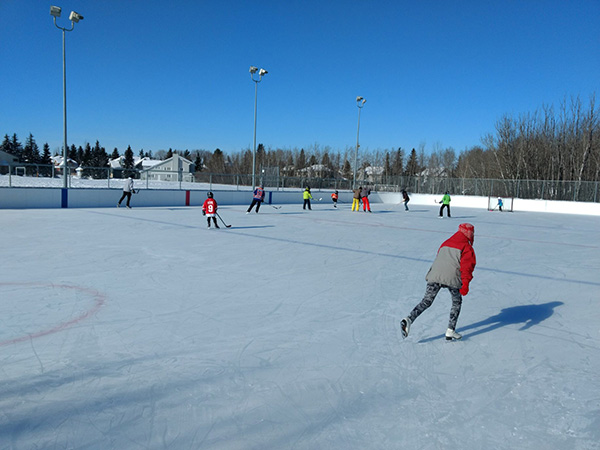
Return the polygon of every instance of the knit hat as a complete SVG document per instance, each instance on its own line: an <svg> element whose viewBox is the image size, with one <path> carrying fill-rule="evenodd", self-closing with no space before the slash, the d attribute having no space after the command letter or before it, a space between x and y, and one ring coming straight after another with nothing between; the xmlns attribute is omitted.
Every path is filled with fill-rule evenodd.
<svg viewBox="0 0 600 450"><path fill-rule="evenodd" d="M471 243L475 242L474 241L474 227L472 224L468 223L463 223L459 225L459 231L464 234Z"/></svg>

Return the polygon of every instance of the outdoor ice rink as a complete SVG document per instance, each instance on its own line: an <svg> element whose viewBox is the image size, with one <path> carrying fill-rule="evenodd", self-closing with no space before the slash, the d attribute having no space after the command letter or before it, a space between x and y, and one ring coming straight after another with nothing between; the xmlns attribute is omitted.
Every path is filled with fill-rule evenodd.
<svg viewBox="0 0 600 450"><path fill-rule="evenodd" d="M0 285L0 449L599 449L600 444L600 217L526 212L503 213L454 207L452 219L438 219L436 206L412 205L409 213L400 205L372 204L373 214L351 212L347 203L335 210L327 199L313 204L313 211L303 211L300 203L276 209L264 204L259 214L245 214L247 205L221 207L218 212L232 228L208 229L200 208L136 208L130 209L1 210L2 250ZM474 223L477 264L469 295L465 297L457 329L465 338L457 343L443 340L450 308L449 292L442 290L432 307L413 324L409 338L402 340L397 325L423 297L426 273L441 243L456 231L460 222Z"/></svg>

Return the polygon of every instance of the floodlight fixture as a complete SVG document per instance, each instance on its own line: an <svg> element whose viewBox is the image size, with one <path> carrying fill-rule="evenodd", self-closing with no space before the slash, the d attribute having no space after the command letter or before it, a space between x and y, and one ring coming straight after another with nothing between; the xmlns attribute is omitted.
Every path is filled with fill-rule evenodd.
<svg viewBox="0 0 600 450"><path fill-rule="evenodd" d="M53 6L51 6L50 9L50 15L56 17L60 17L61 15L61 7Z"/></svg>
<svg viewBox="0 0 600 450"><path fill-rule="evenodd" d="M357 102L357 106L360 108L362 108L366 102L366 101L367 100L360 96L357 96L356 100Z"/></svg>
<svg viewBox="0 0 600 450"><path fill-rule="evenodd" d="M268 71L262 68L261 68L259 72L259 75L262 76L268 73Z"/></svg>
<svg viewBox="0 0 600 450"><path fill-rule="evenodd" d="M258 67L254 66L250 66L250 67L249 71L252 75L258 71Z"/></svg>
<svg viewBox="0 0 600 450"><path fill-rule="evenodd" d="M79 21L84 19L84 17L76 12L75 11L71 11L69 18L72 22L78 23Z"/></svg>

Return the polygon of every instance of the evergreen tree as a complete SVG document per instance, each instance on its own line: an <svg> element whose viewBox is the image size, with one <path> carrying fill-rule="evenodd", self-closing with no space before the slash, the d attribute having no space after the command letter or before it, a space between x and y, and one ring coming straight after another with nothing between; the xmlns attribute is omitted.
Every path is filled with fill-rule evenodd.
<svg viewBox="0 0 600 450"><path fill-rule="evenodd" d="M10 145L10 153L18 159L18 161L22 161L22 156L23 148L21 144L18 140L16 133L14 133L11 140Z"/></svg>
<svg viewBox="0 0 600 450"><path fill-rule="evenodd" d="M11 147L11 142L9 137L8 134L5 134L2 144L0 146L0 150L1 150L7 153L12 154Z"/></svg>
<svg viewBox="0 0 600 450"><path fill-rule="evenodd" d="M396 152L393 163L392 168L391 174L395 176L399 176L403 175L404 171L403 163L404 159L404 153L400 146Z"/></svg>
<svg viewBox="0 0 600 450"><path fill-rule="evenodd" d="M68 158L78 162L80 164L81 164L83 157L83 151L81 152L81 156L80 158L77 152L77 148L74 144L72 145L71 145L67 153Z"/></svg>
<svg viewBox="0 0 600 450"><path fill-rule="evenodd" d="M304 149L301 149L300 153L297 159L296 168L297 171L304 169L306 166L306 157Z"/></svg>
<svg viewBox="0 0 600 450"><path fill-rule="evenodd" d="M92 151L91 147L89 143L86 143L85 148L83 152L83 158L80 164L85 167L93 167Z"/></svg>
<svg viewBox="0 0 600 450"><path fill-rule="evenodd" d="M203 168L203 162L200 153L197 153L196 156L194 166L195 172L201 172Z"/></svg>
<svg viewBox="0 0 600 450"><path fill-rule="evenodd" d="M265 151L264 146L261 142L257 147L256 154L256 168L258 169L264 166L266 161L265 160Z"/></svg>
<svg viewBox="0 0 600 450"><path fill-rule="evenodd" d="M45 143L43 147L43 152L41 158L41 164L46 165L51 165L52 163L50 148L48 143Z"/></svg>
<svg viewBox="0 0 600 450"><path fill-rule="evenodd" d="M386 182L389 182L389 178L392 174L392 170L390 154L386 151L385 157L384 170L384 175L386 178Z"/></svg>
<svg viewBox="0 0 600 450"><path fill-rule="evenodd" d="M115 147L111 155L110 159L116 159L120 157L120 155L118 149Z"/></svg>
<svg viewBox="0 0 600 450"><path fill-rule="evenodd" d="M410 154L409 160L408 160L406 168L406 175L409 176L413 176L417 175L420 171L417 156L416 150L413 148Z"/></svg>
<svg viewBox="0 0 600 450"><path fill-rule="evenodd" d="M134 163L135 165L134 158L134 154L130 146L128 146L126 152L125 150L124 157L122 167L128 170L124 170L124 175L128 177L129 176L135 177Z"/></svg>
<svg viewBox="0 0 600 450"><path fill-rule="evenodd" d="M144 152L144 151L142 148L139 153L139 158L142 159L145 157Z"/></svg>
<svg viewBox="0 0 600 450"><path fill-rule="evenodd" d="M38 146L31 132L26 140L25 145L22 152L22 161L26 163L33 164L39 163L41 158Z"/></svg>
<svg viewBox="0 0 600 450"><path fill-rule="evenodd" d="M173 152L171 148L170 147L165 157L165 160L171 158L173 156Z"/></svg>

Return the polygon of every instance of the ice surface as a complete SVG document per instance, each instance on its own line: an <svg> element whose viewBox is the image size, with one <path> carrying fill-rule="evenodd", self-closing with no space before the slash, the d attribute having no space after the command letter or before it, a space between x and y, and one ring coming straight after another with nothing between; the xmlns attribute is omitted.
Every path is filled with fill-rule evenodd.
<svg viewBox="0 0 600 450"><path fill-rule="evenodd" d="M220 215L234 227L208 230L199 208L0 210L3 239L0 279L0 448L12 449L543 449L598 449L600 440L600 218L523 212L503 213L453 207L453 219L437 219L437 206L413 206L407 214L401 205L372 205L373 214L350 212L347 204L335 210L324 201L305 213L300 206L286 205L277 210L265 204L259 214L244 214L248 205L220 208ZM440 244L465 221L475 224L477 268L456 329L465 337L458 343L443 340L450 307L449 292L442 290L432 307L413 323L409 338L402 340L397 325L425 293L425 275Z"/></svg>

